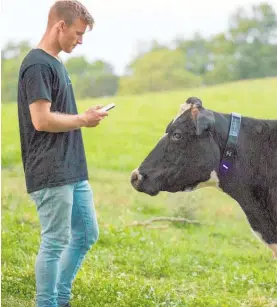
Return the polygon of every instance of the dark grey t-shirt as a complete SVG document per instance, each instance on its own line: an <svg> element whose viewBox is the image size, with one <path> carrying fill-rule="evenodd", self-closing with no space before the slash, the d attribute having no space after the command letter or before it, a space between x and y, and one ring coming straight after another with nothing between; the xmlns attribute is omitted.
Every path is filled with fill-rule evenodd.
<svg viewBox="0 0 277 307"><path fill-rule="evenodd" d="M47 187L53 187L88 179L87 165L81 131L80 129L74 130L67 132L53 133L38 131L33 126L29 109L29 105L39 99L44 99L51 102L51 111L56 112L70 114L78 114L71 82L65 67L59 60L44 51L40 49L32 49L25 57L20 68L18 88L18 113L21 145L22 159L26 181L27 192L29 193Z"/></svg>

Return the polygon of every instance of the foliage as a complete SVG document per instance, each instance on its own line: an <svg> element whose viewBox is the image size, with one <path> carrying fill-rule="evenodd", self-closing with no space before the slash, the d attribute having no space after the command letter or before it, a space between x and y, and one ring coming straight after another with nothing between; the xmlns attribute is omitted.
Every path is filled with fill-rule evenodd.
<svg viewBox="0 0 277 307"><path fill-rule="evenodd" d="M208 37L204 37L199 33L194 33L191 38L177 38L167 44L161 44L156 40L139 44L137 54L127 66L124 75L118 76L110 63L100 60L89 62L84 56L71 57L65 63L70 74L77 99L121 95L140 94L148 92L166 91L218 84L238 80L277 76L277 16L271 4L264 2L257 5L253 5L248 8L240 7L231 14L227 31ZM16 43L9 42L2 50L2 102L16 101L18 70L23 57L31 47L26 41Z"/></svg>

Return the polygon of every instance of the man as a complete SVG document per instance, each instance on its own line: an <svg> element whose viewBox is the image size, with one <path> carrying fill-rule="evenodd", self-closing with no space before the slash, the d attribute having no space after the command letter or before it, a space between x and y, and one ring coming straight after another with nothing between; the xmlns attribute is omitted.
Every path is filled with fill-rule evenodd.
<svg viewBox="0 0 277 307"><path fill-rule="evenodd" d="M56 1L49 11L47 28L39 44L27 54L20 68L18 90L18 111L22 156L27 190L36 205L41 226L41 243L35 266L37 295L36 302L38 307L70 306L70 299L72 283L86 254L98 238L98 226L94 207L92 190L88 182L88 171L80 127L96 127L108 113L101 110L99 105L89 109L82 114L78 114L71 82L66 70L58 56L61 51L70 53L78 44L82 44L83 36L87 28L92 29L93 25L93 18L82 4L73 0Z"/></svg>

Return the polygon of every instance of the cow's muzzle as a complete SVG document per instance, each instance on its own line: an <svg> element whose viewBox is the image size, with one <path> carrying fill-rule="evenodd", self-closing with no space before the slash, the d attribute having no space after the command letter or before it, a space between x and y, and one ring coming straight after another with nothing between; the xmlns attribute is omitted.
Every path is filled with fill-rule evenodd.
<svg viewBox="0 0 277 307"><path fill-rule="evenodd" d="M131 183L135 189L140 190L140 187L143 177L139 172L138 169L135 169L131 174Z"/></svg>
<svg viewBox="0 0 277 307"><path fill-rule="evenodd" d="M145 174L140 172L138 169L135 169L131 174L131 183L132 185L137 191L145 193L149 195L154 196L158 194L160 190L157 184L153 183L153 181L149 180L149 179L148 175Z"/></svg>

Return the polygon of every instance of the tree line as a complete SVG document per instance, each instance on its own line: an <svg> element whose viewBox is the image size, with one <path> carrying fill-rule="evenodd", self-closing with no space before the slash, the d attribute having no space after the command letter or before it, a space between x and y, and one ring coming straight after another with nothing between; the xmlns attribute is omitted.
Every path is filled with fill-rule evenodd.
<svg viewBox="0 0 277 307"><path fill-rule="evenodd" d="M265 2L250 7L250 9L240 7L230 16L227 30L207 38L195 32L191 39L177 38L167 44L161 44L156 41L150 42L147 47L140 45L141 49L126 68L122 76L115 75L113 66L105 61L89 61L83 56L70 57L65 63L73 84L76 97L80 99L95 97L136 94L147 92L164 91L184 88L204 86L245 79L277 76L277 15L272 6ZM2 50L2 102L14 102L17 98L17 84L19 67L22 60L26 54L32 47L26 40L18 43L8 42Z"/></svg>

